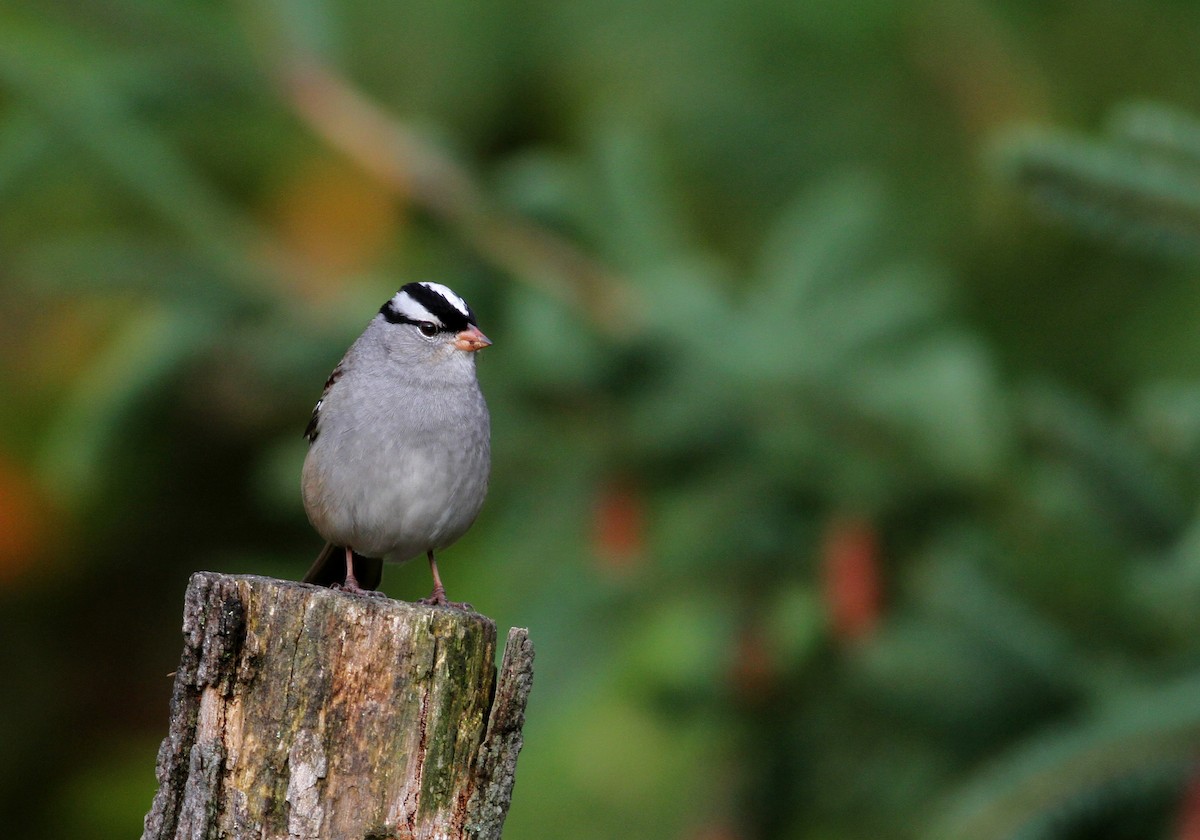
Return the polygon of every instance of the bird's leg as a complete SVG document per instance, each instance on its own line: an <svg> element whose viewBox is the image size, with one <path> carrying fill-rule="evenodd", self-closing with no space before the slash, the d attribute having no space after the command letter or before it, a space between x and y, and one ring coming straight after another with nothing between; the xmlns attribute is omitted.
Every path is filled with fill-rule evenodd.
<svg viewBox="0 0 1200 840"><path fill-rule="evenodd" d="M434 583L433 591L429 597L421 600L421 603L429 605L446 605L447 601L444 587L440 579L433 550L428 550L427 556Z"/></svg>
<svg viewBox="0 0 1200 840"><path fill-rule="evenodd" d="M346 557L346 572L345 581L339 588L346 592L359 595L382 596L383 593L376 591L363 589L359 584L354 574L353 567L353 551L351 547L345 547Z"/></svg>
<svg viewBox="0 0 1200 840"><path fill-rule="evenodd" d="M433 591L428 598L422 599L417 603L433 606L447 606L468 611L472 609L470 604L465 603L451 602L447 600L444 587L440 579L433 550L428 550L427 555L434 583Z"/></svg>

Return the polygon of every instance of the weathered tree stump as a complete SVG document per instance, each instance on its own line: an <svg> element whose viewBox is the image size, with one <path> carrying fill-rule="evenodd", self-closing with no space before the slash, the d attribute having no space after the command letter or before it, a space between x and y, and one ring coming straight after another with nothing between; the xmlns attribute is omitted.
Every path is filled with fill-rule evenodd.
<svg viewBox="0 0 1200 840"><path fill-rule="evenodd" d="M158 791L145 821L143 840L175 838L361 838L365 840L415 840L426 838L499 838L510 800L532 672L533 650L525 629L511 629L498 678L495 670L496 627L490 619L474 613L352 595L304 584L254 577L196 573L185 597L184 648L174 683L169 730L157 758Z"/></svg>

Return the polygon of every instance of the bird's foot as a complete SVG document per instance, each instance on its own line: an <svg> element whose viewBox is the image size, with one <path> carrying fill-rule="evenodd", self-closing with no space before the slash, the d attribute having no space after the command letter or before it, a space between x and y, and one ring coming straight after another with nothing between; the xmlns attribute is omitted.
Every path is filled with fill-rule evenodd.
<svg viewBox="0 0 1200 840"><path fill-rule="evenodd" d="M381 591L361 588L356 582L347 581L345 584L332 584L329 588L353 595L376 597L387 597L385 593Z"/></svg>
<svg viewBox="0 0 1200 840"><path fill-rule="evenodd" d="M473 608L469 603L463 602L454 602L447 600L443 587L437 586L428 598L419 599L416 603L421 605L432 606L444 606L468 612L474 612Z"/></svg>

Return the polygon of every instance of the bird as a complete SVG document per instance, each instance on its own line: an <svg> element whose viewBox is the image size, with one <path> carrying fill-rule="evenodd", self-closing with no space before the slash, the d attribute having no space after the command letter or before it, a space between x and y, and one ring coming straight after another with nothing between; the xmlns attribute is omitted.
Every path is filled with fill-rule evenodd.
<svg viewBox="0 0 1200 840"><path fill-rule="evenodd" d="M425 553L433 578L433 591L421 604L470 608L447 600L434 554L460 539L477 518L487 493L490 469L490 415L476 376L476 352L493 343L480 331L474 312L464 299L440 282L408 282L380 308L331 373L304 432L309 445L301 476L302 499L307 518L326 544L303 580L354 594L378 595L383 561L401 563Z"/></svg>

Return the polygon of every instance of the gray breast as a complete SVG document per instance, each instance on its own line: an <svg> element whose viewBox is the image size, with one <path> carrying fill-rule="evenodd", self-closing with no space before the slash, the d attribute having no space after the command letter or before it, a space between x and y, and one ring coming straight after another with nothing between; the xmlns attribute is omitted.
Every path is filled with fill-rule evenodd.
<svg viewBox="0 0 1200 840"><path fill-rule="evenodd" d="M320 433L310 447L303 474L304 503L311 522L324 539L338 545L349 545L362 554L402 562L431 549L444 548L462 536L476 518L486 494L490 464L488 411L476 381L442 383L417 389L405 388L393 378L365 382L347 372L326 395L320 414Z"/></svg>

